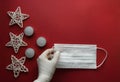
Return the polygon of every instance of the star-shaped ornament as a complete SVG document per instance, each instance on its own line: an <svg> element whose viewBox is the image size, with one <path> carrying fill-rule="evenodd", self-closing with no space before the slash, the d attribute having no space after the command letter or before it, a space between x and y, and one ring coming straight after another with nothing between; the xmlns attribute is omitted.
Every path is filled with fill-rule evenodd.
<svg viewBox="0 0 120 82"><path fill-rule="evenodd" d="M19 48L22 46L27 46L27 43L23 41L23 39L24 33L22 33L17 36L11 32L8 34L10 35L10 39L12 39L4 46L12 46L16 54L17 53L18 53Z"/></svg>
<svg viewBox="0 0 120 82"><path fill-rule="evenodd" d="M27 14L25 14L21 13L21 8L19 7L14 11L16 12L8 11L7 14L12 18L9 24L10 26L16 24L20 25L18 26L22 28L23 26L23 20L27 19L28 17L29 19L29 15Z"/></svg>
<svg viewBox="0 0 120 82"><path fill-rule="evenodd" d="M28 72L29 71L27 67L23 65L25 63L26 57L22 57L19 59L18 59L13 55L11 55L11 59L12 63L5 67L7 68L5 69L12 70L14 74L15 79L16 78L19 76L20 72Z"/></svg>

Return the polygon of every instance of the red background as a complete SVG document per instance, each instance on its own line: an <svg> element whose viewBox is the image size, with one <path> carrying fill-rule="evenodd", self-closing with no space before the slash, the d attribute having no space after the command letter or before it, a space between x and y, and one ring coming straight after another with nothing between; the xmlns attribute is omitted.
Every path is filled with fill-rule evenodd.
<svg viewBox="0 0 120 82"><path fill-rule="evenodd" d="M109 55L104 65L98 69L96 70L79 70L81 69L75 70L65 70L57 69L53 78L51 82L120 82L120 74L119 76L120 70L120 0L23 0L0 0L0 54L0 81L3 82L31 82L37 78L38 70L37 66L36 59L45 49L52 47L54 43L59 43L90 44L96 44L100 47L107 49ZM31 59L27 59L24 66L28 67L29 71L28 73L20 73L20 75L16 80L13 76L13 72L5 69L6 66L11 63L11 59L10 58L12 54L19 58L23 56L25 56L24 51L30 47L34 48L36 52L35 57ZM9 32L12 32L16 34L20 34L24 29L27 26L31 26L34 28L35 32L33 36L31 37L24 36L24 41L28 43L28 47L21 47L19 50L18 54L15 54L12 48L5 47L5 45L9 40L10 42ZM9 26L8 24L9 24L11 18L7 15L7 11L15 11L18 6L20 6L23 14L24 13L29 14L30 18L24 21L24 28L21 29L18 25ZM44 36L47 40L47 45L43 48L39 48L36 44L36 39L40 36Z"/></svg>

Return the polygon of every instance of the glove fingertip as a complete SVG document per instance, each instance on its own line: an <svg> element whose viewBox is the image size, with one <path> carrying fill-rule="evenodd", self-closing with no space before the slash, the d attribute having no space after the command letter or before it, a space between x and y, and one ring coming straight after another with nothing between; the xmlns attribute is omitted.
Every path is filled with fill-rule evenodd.
<svg viewBox="0 0 120 82"><path fill-rule="evenodd" d="M33 82L40 82L38 80L34 80Z"/></svg>
<svg viewBox="0 0 120 82"><path fill-rule="evenodd" d="M59 51L58 51L54 53L54 56L52 60L55 61L57 61L59 59L60 53Z"/></svg>

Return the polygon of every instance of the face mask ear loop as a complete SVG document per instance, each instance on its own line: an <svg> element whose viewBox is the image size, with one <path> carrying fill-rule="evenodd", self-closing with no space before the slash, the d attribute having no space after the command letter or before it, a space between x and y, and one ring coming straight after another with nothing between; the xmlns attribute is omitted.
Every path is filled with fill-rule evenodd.
<svg viewBox="0 0 120 82"><path fill-rule="evenodd" d="M97 47L97 49L102 50L104 51L106 56L105 57L101 63L96 67L98 68L102 66L100 65L103 65L108 56L108 54L107 50L106 50L103 48Z"/></svg>

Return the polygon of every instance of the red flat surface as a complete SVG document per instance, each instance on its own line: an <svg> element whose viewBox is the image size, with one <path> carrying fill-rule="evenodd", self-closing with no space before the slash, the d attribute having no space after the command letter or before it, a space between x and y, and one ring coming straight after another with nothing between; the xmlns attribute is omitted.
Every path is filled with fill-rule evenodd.
<svg viewBox="0 0 120 82"><path fill-rule="evenodd" d="M96 44L100 47L107 49L109 55L104 65L98 69L96 70L63 70L57 69L53 78L51 82L120 82L120 74L119 76L120 70L120 0L23 0L0 0L0 54L0 81L3 82L33 82L33 80L37 78L38 71L37 66L36 59L42 52L48 48L52 47L54 43L59 43L92 44ZM36 53L34 58L32 59L27 59L25 63L26 67L28 67L29 71L28 73L20 73L20 75L16 80L13 76L13 72L5 69L6 66L11 63L11 61L10 57L12 54L19 58L26 55L24 53L27 48L31 47L35 49ZM9 48L4 46L9 40L10 42L9 32L12 32L16 34L20 34L24 29L26 26L30 26L34 27L35 33L32 37L28 37L26 36L24 37L24 41L28 43L28 47L21 47L18 53L19 54L15 54L12 47ZM9 24L11 18L7 15L7 11L15 11L18 6L20 6L23 14L24 13L29 14L30 18L24 21L24 28L20 29L18 25L9 26L8 24ZM36 39L40 36L44 36L47 40L47 44L44 48L40 48L36 46Z"/></svg>

